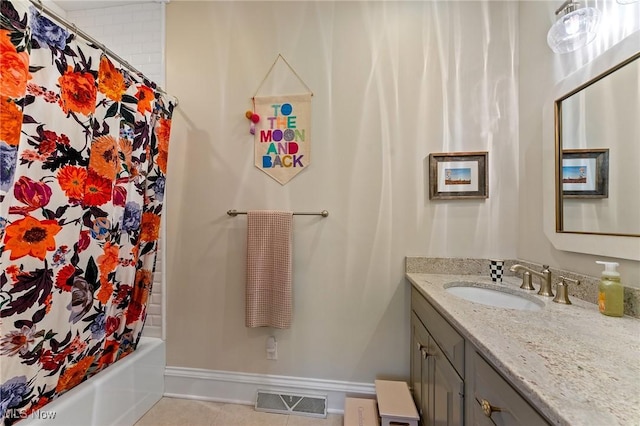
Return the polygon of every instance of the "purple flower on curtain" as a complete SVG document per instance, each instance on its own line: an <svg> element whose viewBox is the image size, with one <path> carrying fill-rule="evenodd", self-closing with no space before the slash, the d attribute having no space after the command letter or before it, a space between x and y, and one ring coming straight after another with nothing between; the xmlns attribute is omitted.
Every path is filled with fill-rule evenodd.
<svg viewBox="0 0 640 426"><path fill-rule="evenodd" d="M38 44L54 47L64 51L66 45L66 40L70 34L67 30L60 27L50 20L39 13L34 7L30 7L31 17L30 23L32 36L34 38L40 43Z"/></svg>
<svg viewBox="0 0 640 426"><path fill-rule="evenodd" d="M125 122L122 122L120 129L120 138L122 139L133 140L135 135L134 136L134 131L132 127L128 125L127 126Z"/></svg>
<svg viewBox="0 0 640 426"><path fill-rule="evenodd" d="M55 252L52 259L53 261L53 265L57 267L58 267L62 266L66 264L66 259L65 257L69 250L68 246L64 245L61 245Z"/></svg>
<svg viewBox="0 0 640 426"><path fill-rule="evenodd" d="M134 201L126 202L124 213L122 217L122 223L121 227L123 231L134 231L140 229L141 219L141 209L139 205Z"/></svg>
<svg viewBox="0 0 640 426"><path fill-rule="evenodd" d="M0 239L1 241L4 237L5 229L6 229L7 221L4 217L0 217Z"/></svg>
<svg viewBox="0 0 640 426"><path fill-rule="evenodd" d="M5 191L9 190L13 182L17 158L17 146L9 146L5 141L0 141L0 190Z"/></svg>
<svg viewBox="0 0 640 426"><path fill-rule="evenodd" d="M104 313L99 313L91 324L90 329L92 334L92 338L96 340L100 340L104 337L106 328L105 329L105 325L106 317Z"/></svg>
<svg viewBox="0 0 640 426"><path fill-rule="evenodd" d="M72 291L72 300L66 308L71 311L69 321L75 324L89 311L93 303L93 296L92 287L86 280L81 277L75 277L73 282Z"/></svg>
<svg viewBox="0 0 640 426"><path fill-rule="evenodd" d="M120 352L124 352L125 353L130 351L131 350L131 346L134 341L134 338L131 332L127 332L127 333L122 334L120 341L120 347L119 345Z"/></svg>
<svg viewBox="0 0 640 426"><path fill-rule="evenodd" d="M7 409L18 406L22 402L23 398L29 391L27 384L27 378L24 376L17 376L10 379L1 385L0 386L0 418L4 418Z"/></svg>
<svg viewBox="0 0 640 426"><path fill-rule="evenodd" d="M155 182L153 186L157 201L163 201L164 197L165 190L166 180L164 176L159 176Z"/></svg>

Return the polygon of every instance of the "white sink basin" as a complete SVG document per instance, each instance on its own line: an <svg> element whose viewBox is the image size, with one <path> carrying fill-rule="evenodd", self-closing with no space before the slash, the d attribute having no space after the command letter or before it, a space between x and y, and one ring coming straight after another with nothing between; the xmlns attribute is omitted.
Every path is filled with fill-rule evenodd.
<svg viewBox="0 0 640 426"><path fill-rule="evenodd" d="M542 309L543 303L532 296L515 294L502 287L492 286L488 284L484 284L468 282L453 282L445 285L445 291L460 298L473 302L500 308L536 311Z"/></svg>

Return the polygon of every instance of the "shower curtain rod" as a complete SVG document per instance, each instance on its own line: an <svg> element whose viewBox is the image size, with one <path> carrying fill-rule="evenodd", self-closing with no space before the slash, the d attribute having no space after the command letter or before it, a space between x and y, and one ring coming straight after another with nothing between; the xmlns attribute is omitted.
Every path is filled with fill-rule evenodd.
<svg viewBox="0 0 640 426"><path fill-rule="evenodd" d="M73 23L68 21L43 4L41 0L29 0L33 5L39 9L41 13L46 13L47 15L66 27L67 29L71 29L76 34L93 44L99 47L104 53L117 61L135 74L145 75L143 73L128 62L87 33L80 29ZM175 106L178 106L179 101L177 97L169 94L160 87L161 86L156 85L156 90L175 99Z"/></svg>
<svg viewBox="0 0 640 426"><path fill-rule="evenodd" d="M293 212L293 215L319 215L323 217L328 217L329 213L327 210L324 210L320 212ZM226 211L228 215L234 217L238 215L245 215L248 213L245 211L237 211L234 209Z"/></svg>

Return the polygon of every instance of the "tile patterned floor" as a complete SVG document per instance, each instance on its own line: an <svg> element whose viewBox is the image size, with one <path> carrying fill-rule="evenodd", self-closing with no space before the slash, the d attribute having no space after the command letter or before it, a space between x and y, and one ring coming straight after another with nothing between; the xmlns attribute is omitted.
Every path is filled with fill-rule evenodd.
<svg viewBox="0 0 640 426"><path fill-rule="evenodd" d="M343 426L343 415L329 414L325 420L297 415L289 415L269 413L255 411L253 406L231 404L164 397L157 403L137 422L135 426L263 426Z"/></svg>

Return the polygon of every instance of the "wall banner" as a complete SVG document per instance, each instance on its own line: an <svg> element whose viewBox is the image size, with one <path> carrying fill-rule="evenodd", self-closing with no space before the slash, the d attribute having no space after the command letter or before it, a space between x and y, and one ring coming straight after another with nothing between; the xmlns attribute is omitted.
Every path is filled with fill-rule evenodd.
<svg viewBox="0 0 640 426"><path fill-rule="evenodd" d="M283 185L310 165L311 123L311 102L312 92L307 94L272 96L254 96L254 111L259 116L259 120L255 125L254 144L255 166Z"/></svg>

